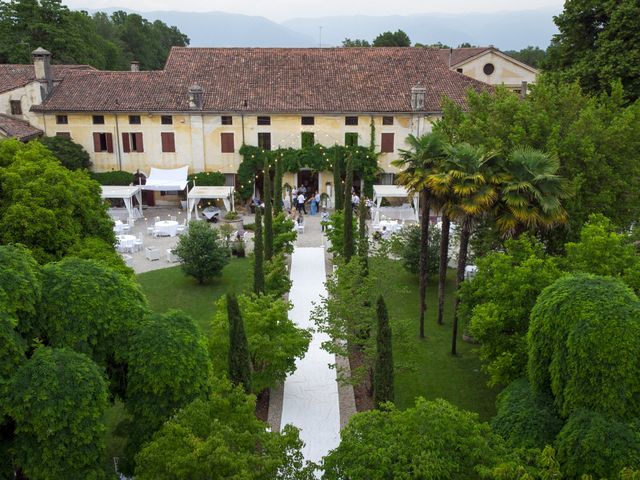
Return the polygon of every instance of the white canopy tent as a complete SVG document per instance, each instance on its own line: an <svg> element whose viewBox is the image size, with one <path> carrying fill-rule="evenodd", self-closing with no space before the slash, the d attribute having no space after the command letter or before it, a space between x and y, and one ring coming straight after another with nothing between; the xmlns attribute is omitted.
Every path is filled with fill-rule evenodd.
<svg viewBox="0 0 640 480"><path fill-rule="evenodd" d="M176 169L163 169L152 167L149 175L146 180L146 184L141 186L142 190L163 191L180 191L185 189L187 185L188 166L184 166Z"/></svg>
<svg viewBox="0 0 640 480"><path fill-rule="evenodd" d="M106 199L123 199L129 218L129 223L133 224L136 218L141 218L142 216L141 208L142 204L142 198L141 187L138 185L132 185L128 186L102 186L101 198ZM138 205L134 208L132 199L135 197L137 199Z"/></svg>
<svg viewBox="0 0 640 480"><path fill-rule="evenodd" d="M373 185L374 196L373 200L376 206L374 223L379 223L380 219L380 209L383 198L407 198L412 200L415 221L419 222L419 199L418 195L410 195L405 187L394 185Z"/></svg>
<svg viewBox="0 0 640 480"><path fill-rule="evenodd" d="M234 187L228 186L194 186L189 192L187 196L187 202L188 220L190 220L192 211L195 209L195 219L199 218L196 206L200 201L202 199L222 199L227 211L234 211Z"/></svg>

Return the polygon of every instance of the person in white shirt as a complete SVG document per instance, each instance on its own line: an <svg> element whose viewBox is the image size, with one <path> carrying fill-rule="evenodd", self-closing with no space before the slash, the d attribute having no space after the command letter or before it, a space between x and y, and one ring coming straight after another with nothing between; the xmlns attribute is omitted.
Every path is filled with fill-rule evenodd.
<svg viewBox="0 0 640 480"><path fill-rule="evenodd" d="M304 213L305 215L307 214L305 204L306 199L303 193L298 194L297 203L297 208L299 213Z"/></svg>

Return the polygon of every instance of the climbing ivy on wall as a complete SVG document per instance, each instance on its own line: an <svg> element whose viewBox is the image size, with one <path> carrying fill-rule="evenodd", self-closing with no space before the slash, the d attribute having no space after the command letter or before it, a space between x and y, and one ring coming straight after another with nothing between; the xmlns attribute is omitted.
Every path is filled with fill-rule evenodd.
<svg viewBox="0 0 640 480"><path fill-rule="evenodd" d="M315 144L300 149L284 148L270 151L266 151L256 146L243 145L238 152L244 157L238 169L238 183L237 188L242 198L247 199L251 197L257 173L263 171L265 164L269 164L270 170L275 170L275 159L282 163L283 172L297 172L302 168L309 168L316 172L327 171L333 171L333 166L337 161L343 166L347 157L351 155L354 172L364 180L365 195L372 197L372 186L377 176L381 172L377 163L377 154L367 147L354 146L350 147L336 145L331 147Z"/></svg>

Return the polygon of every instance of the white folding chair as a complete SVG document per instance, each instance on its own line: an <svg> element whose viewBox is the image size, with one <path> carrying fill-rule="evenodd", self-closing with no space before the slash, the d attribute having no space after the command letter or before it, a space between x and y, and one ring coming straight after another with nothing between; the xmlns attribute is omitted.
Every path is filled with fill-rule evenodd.
<svg viewBox="0 0 640 480"><path fill-rule="evenodd" d="M134 242L134 250L136 251L140 251L142 250L144 245L143 238L141 233L139 233L136 240Z"/></svg>

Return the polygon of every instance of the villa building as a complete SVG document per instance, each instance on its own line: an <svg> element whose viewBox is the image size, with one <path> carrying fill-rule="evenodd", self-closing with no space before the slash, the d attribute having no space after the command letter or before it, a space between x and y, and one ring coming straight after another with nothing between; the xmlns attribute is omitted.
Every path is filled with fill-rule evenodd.
<svg viewBox="0 0 640 480"><path fill-rule="evenodd" d="M348 144L370 146L372 139L379 154L379 165L384 172L382 182L391 184L395 170L391 165L409 134L419 135L430 130L433 121L441 116L444 96L464 105L467 90L484 91L500 80L512 87L535 80L535 71L529 67L509 70L510 58L494 49L470 49L442 50L422 48L279 48L172 48L162 71L140 71L136 62L130 71L99 71L83 65L50 65L50 52L40 49L33 52L34 65L0 65L0 115L0 136L12 121L32 130L23 139L42 134L68 136L88 150L96 171L124 170L148 172L151 167L172 168L188 165L190 172L219 171L226 175L228 185L233 185L242 157L238 151L243 144L255 145L265 149L298 148L309 142L327 146ZM493 62L495 75L476 76L481 62ZM292 185L302 183L300 177L284 179ZM312 180L315 185L323 185L321 172Z"/></svg>

